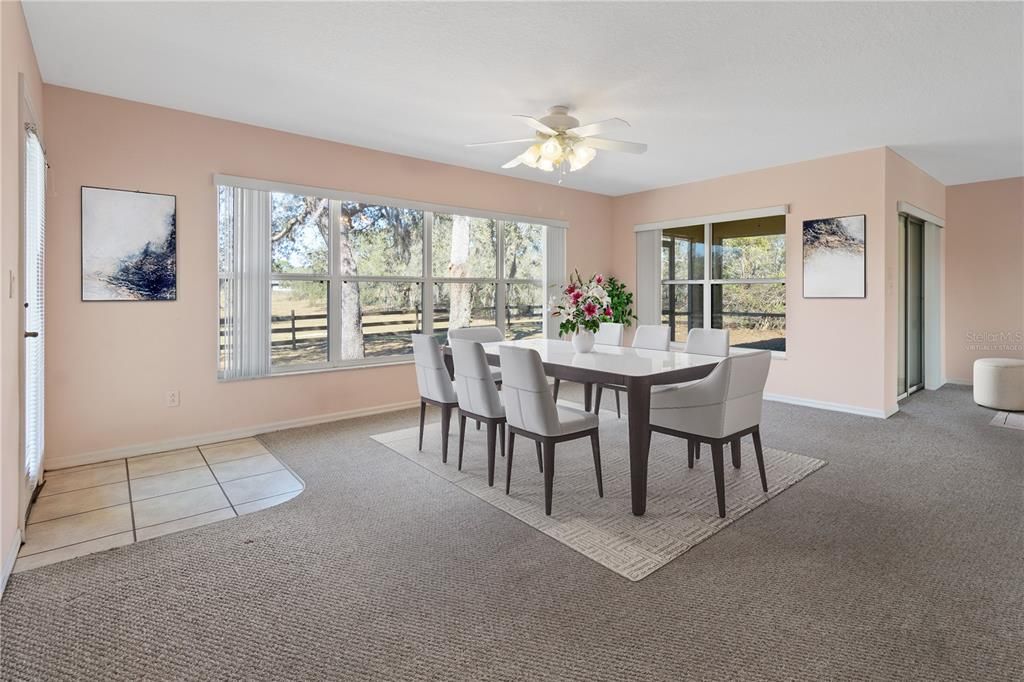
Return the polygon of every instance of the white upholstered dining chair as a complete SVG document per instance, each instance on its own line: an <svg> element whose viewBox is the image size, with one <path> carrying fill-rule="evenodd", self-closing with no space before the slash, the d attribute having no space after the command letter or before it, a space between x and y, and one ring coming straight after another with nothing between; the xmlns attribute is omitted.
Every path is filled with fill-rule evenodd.
<svg viewBox="0 0 1024 682"><path fill-rule="evenodd" d="M499 342L505 340L505 336L499 328L495 326L484 326L480 327L466 327L449 329L448 334L448 344L453 347L453 341L458 340L467 340L482 343ZM492 367L489 370L494 381L500 384L501 380L501 375L500 368Z"/></svg>
<svg viewBox="0 0 1024 682"><path fill-rule="evenodd" d="M686 353L724 357L729 355L730 339L728 330L713 328L709 329L701 328L694 328L689 330L686 343ZM687 457L700 459L700 444L694 441L688 441L689 452ZM670 390L671 387L659 388L654 390Z"/></svg>
<svg viewBox="0 0 1024 682"><path fill-rule="evenodd" d="M709 329L701 328L694 328L689 330L687 338L685 352L695 354L725 357L729 355L730 337L729 330L713 328Z"/></svg>
<svg viewBox="0 0 1024 682"><path fill-rule="evenodd" d="M429 335L414 333L412 336L417 383L420 396L419 440L419 450L422 450L426 407L428 403L441 409L442 463L447 461L449 427L452 410L458 407L458 397L436 339Z"/></svg>
<svg viewBox="0 0 1024 682"><path fill-rule="evenodd" d="M501 364L504 374L503 396L509 432L509 443L507 454L506 495L510 492L515 437L519 435L535 441L542 451L545 498L545 513L551 516L554 469L555 444L590 436L599 497L603 497L598 421L597 416L583 410L557 406L550 392L539 354L533 349L502 345L499 349Z"/></svg>
<svg viewBox="0 0 1024 682"><path fill-rule="evenodd" d="M732 355L723 359L706 378L652 393L650 408L650 431L686 439L690 443L708 443L711 447L719 517L725 517L725 502L723 456L724 443L730 443L733 467L740 468L740 439L747 435L752 435L762 488L767 493L767 486L759 428L762 413L763 393L771 362L770 350ZM688 451L688 466L692 469L694 448L691 444Z"/></svg>
<svg viewBox="0 0 1024 682"><path fill-rule="evenodd" d="M620 346L622 345L624 333L624 325L620 323L606 322L601 322L599 328L595 335L595 344L603 345ZM554 383L553 394L556 402L559 394L561 380L555 377Z"/></svg>
<svg viewBox="0 0 1024 682"><path fill-rule="evenodd" d="M666 325L638 325L632 343L633 348L668 351L670 338L670 328ZM610 384L599 384L597 388L593 413L598 414L604 389L613 390L615 395L617 416L621 419L621 409L620 394L626 387Z"/></svg>
<svg viewBox="0 0 1024 682"><path fill-rule="evenodd" d="M505 412L482 346L479 342L452 338L451 343L454 366L455 381L459 410L459 431L458 470L462 470L466 422L467 416L487 426L487 449L488 485L493 487L496 439L500 438L502 456L505 456Z"/></svg>

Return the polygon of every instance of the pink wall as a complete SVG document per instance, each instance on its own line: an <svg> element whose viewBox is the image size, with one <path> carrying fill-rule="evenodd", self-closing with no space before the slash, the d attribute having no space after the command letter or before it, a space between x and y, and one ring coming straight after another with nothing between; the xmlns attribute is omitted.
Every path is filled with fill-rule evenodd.
<svg viewBox="0 0 1024 682"><path fill-rule="evenodd" d="M886 249L885 270L886 293L885 302L885 335L883 396L886 414L892 414L897 410L899 333L899 233L898 202L904 201L943 219L946 214L946 187L889 148L885 149L885 211L887 227L885 245ZM940 233L940 243L945 241L944 234ZM944 299L940 304L944 308Z"/></svg>
<svg viewBox="0 0 1024 682"><path fill-rule="evenodd" d="M20 393L19 382L21 337L19 295L19 285L15 281L13 297L8 289L9 272L19 276L21 194L20 189L20 151L23 132L19 91L19 73L24 75L26 92L42 125L42 84L20 3L14 2L0 2L0 282L3 286L0 298L0 413L0 538L0 566L7 568L17 550L13 545L18 528L19 488L21 476L20 427Z"/></svg>
<svg viewBox="0 0 1024 682"><path fill-rule="evenodd" d="M47 285L50 327L47 354L47 458L51 467L88 453L196 437L282 421L390 405L416 399L411 366L338 371L231 383L216 382L216 241L214 172L568 221L568 265L588 271L608 269L610 199L603 196L344 145L48 85L44 93L53 190L48 207ZM176 303L81 303L80 298L80 188L82 184L177 194L179 291ZM165 392L179 388L182 402L179 408L164 407Z"/></svg>
<svg viewBox="0 0 1024 682"><path fill-rule="evenodd" d="M773 361L767 392L801 399L834 403L878 414L886 409L883 385L885 373L885 251L887 228L884 176L887 150L880 148L634 194L615 198L612 205L613 257L612 272L635 287L635 225L682 218L788 204L787 227L787 358ZM866 213L867 229L867 298L856 300L815 300L802 297L802 222L809 219Z"/></svg>
<svg viewBox="0 0 1024 682"><path fill-rule="evenodd" d="M949 381L971 382L973 361L982 357L1009 357L1024 358L1024 177L952 186L947 189L946 266L947 298L946 336L947 356L946 371Z"/></svg>

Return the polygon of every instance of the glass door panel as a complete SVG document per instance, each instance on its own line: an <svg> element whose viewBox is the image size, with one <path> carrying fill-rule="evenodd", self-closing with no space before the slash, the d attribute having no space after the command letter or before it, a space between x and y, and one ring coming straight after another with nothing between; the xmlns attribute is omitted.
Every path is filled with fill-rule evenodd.
<svg viewBox="0 0 1024 682"><path fill-rule="evenodd" d="M907 351L906 370L908 390L912 391L922 387L923 383L923 223L909 217L907 221L907 269L906 282L907 332L906 337Z"/></svg>
<svg viewBox="0 0 1024 682"><path fill-rule="evenodd" d="M907 326L906 295L906 258L907 224L905 215L899 215L898 244L898 333L898 376L897 397L905 396L908 392L906 369L906 348Z"/></svg>

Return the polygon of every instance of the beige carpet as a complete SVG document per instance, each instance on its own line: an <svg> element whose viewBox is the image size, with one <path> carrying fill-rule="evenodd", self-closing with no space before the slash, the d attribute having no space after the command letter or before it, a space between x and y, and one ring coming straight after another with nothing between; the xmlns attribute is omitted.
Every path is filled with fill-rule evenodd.
<svg viewBox="0 0 1024 682"><path fill-rule="evenodd" d="M1011 412L999 411L989 424L996 426L1021 430L1024 430L1024 413L1018 412Z"/></svg>
<svg viewBox="0 0 1024 682"><path fill-rule="evenodd" d="M707 445L693 470L687 469L685 441L654 433L650 458L647 515L637 518L630 513L629 465L627 451L627 422L608 412L602 412L601 434L604 498L598 498L589 438L557 445L552 516L544 514L543 475L539 473L534 442L517 438L510 496L504 493L506 461L496 455L494 488L487 485L485 432L468 423L462 472L457 469L458 451L457 419L452 420L448 464L442 464L440 453L440 425L436 421L427 425L422 452L418 451L418 428L414 427L371 436L377 441L428 470L626 578L637 582L825 465L822 460L773 449L766 442L764 454L769 493L762 493L752 443L745 438L741 469L734 469L726 449L726 518L718 518L711 458ZM758 513L772 514L770 505Z"/></svg>

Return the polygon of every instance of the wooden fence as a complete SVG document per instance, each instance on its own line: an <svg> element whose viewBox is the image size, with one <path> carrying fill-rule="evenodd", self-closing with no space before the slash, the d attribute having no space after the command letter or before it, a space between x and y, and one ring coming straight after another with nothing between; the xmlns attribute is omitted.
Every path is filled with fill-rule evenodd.
<svg viewBox="0 0 1024 682"><path fill-rule="evenodd" d="M293 309L288 315L275 315L271 317L271 347L289 347L294 350L304 345L323 343L327 335L328 327L326 314L296 314ZM422 310L417 308L411 311L384 311L362 314L363 339L412 333L422 329ZM508 322L510 327L539 324L544 311L544 306L516 307L509 309ZM434 333L448 331L449 308L434 308ZM473 319L487 320L489 315L493 315L494 308L478 308L472 310ZM523 309L529 311L524 316Z"/></svg>

